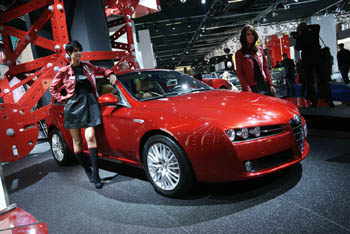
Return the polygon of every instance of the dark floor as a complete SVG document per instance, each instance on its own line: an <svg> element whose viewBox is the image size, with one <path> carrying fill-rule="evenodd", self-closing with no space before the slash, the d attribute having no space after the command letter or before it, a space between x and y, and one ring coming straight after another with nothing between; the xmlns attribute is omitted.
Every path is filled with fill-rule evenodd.
<svg viewBox="0 0 350 234"><path fill-rule="evenodd" d="M201 184L197 190L188 196L181 199L170 199L157 194L148 182L142 170L104 162L101 175L109 181L101 190L97 190L89 183L80 166L59 167L52 158L48 143L39 143L31 154L22 160L4 165L4 169L10 201L29 212L40 221L46 222L50 234L79 233L185 233L350 233L350 132L322 130L310 130L309 142L311 146L310 154L302 163L276 174L255 180L225 184ZM115 177L115 172L121 173Z"/></svg>

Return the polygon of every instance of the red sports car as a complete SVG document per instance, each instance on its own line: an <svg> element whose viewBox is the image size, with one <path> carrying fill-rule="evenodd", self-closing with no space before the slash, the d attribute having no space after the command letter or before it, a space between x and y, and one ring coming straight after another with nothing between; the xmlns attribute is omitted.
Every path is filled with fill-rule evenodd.
<svg viewBox="0 0 350 234"><path fill-rule="evenodd" d="M182 73L165 70L141 70L119 74L114 92L119 95L105 94L98 98L104 125L97 127L98 148L100 157L144 168L148 178L157 192L167 196L177 196L188 192L196 181L224 182L249 179L265 175L293 165L305 158L309 151L309 145L306 140L307 132L306 123L296 106L289 102L276 98L247 92L237 93L231 91L214 89ZM63 104L53 103L47 121L53 156L59 165L64 165L70 162L72 157L72 142L69 132L63 128ZM86 142L83 143L86 151Z"/></svg>

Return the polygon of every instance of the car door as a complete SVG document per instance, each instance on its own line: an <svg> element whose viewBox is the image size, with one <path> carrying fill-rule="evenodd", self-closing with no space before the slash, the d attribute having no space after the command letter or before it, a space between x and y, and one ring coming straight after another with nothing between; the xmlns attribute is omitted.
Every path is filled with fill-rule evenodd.
<svg viewBox="0 0 350 234"><path fill-rule="evenodd" d="M97 128L96 137L97 135L99 151L105 156L118 159L124 161L128 160L135 161L136 159L136 149L134 145L135 138L130 134L133 123L130 117L131 107L123 106L115 105L117 106L101 106L101 112L102 120L103 124Z"/></svg>
<svg viewBox="0 0 350 234"><path fill-rule="evenodd" d="M136 163L136 153L137 151L134 143L135 139L130 133L129 135L133 123L130 117L131 110L131 106L127 103L125 98L122 95L122 101L112 104L106 105L106 103L101 103L99 98L99 102L102 120L102 124L95 128L96 132L96 136L98 148L98 152L102 154L105 157L118 160L123 161L130 163ZM83 136L84 149L88 147ZM99 97L103 99L103 96Z"/></svg>

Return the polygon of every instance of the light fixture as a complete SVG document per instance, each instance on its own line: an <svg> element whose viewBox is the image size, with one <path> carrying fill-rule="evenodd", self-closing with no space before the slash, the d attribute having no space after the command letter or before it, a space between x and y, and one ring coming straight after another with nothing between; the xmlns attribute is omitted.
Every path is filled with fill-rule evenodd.
<svg viewBox="0 0 350 234"><path fill-rule="evenodd" d="M273 13L272 11L272 17L276 17L278 14L278 13L274 11Z"/></svg>
<svg viewBox="0 0 350 234"><path fill-rule="evenodd" d="M244 1L242 0L228 0L228 3L234 3Z"/></svg>
<svg viewBox="0 0 350 234"><path fill-rule="evenodd" d="M191 28L191 25L189 21L187 24L188 29L189 28Z"/></svg>
<svg viewBox="0 0 350 234"><path fill-rule="evenodd" d="M176 31L176 28L174 24L172 27L173 32L175 29Z"/></svg>
<svg viewBox="0 0 350 234"><path fill-rule="evenodd" d="M206 3L206 0L201 0L201 3L204 4Z"/></svg>
<svg viewBox="0 0 350 234"><path fill-rule="evenodd" d="M180 0L181 3L184 3L188 0Z"/></svg>

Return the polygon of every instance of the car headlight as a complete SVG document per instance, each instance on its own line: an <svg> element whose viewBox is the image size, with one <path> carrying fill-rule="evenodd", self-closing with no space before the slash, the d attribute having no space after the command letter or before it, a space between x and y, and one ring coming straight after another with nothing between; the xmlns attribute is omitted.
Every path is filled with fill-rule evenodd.
<svg viewBox="0 0 350 234"><path fill-rule="evenodd" d="M260 137L261 134L260 127L257 127L249 129L249 133L254 136L256 137Z"/></svg>
<svg viewBox="0 0 350 234"><path fill-rule="evenodd" d="M228 129L230 130L226 130L225 132L227 136L228 136L231 141L234 141L235 139L235 133L234 129Z"/></svg>
<svg viewBox="0 0 350 234"><path fill-rule="evenodd" d="M229 129L225 131L225 132L228 137L232 142L236 140L245 140L253 138L256 138L261 136L261 132L260 127L254 127L252 128L247 128L233 129Z"/></svg>

